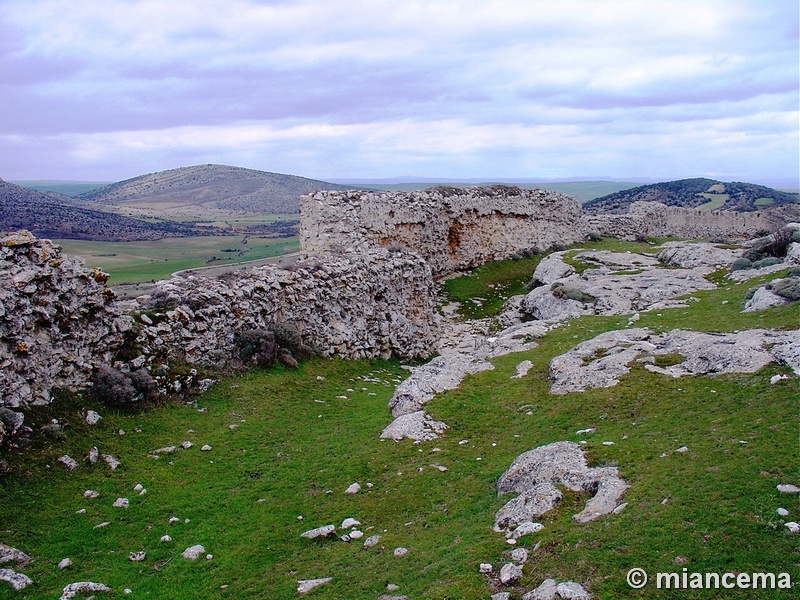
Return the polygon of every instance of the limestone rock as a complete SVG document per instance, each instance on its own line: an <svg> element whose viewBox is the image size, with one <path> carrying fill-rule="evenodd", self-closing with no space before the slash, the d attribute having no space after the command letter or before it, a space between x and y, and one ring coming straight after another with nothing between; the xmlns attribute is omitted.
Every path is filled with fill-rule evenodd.
<svg viewBox="0 0 800 600"><path fill-rule="evenodd" d="M328 583L332 581L331 576L326 578L321 578L309 580L298 580L298 584L297 591L299 594L303 594L307 593L316 588L320 586Z"/></svg>
<svg viewBox="0 0 800 600"><path fill-rule="evenodd" d="M487 574L492 572L493 571L493 567L491 564L487 563L481 563L479 566L479 572L483 574Z"/></svg>
<svg viewBox="0 0 800 600"><path fill-rule="evenodd" d="M136 551L129 554L129 560L132 562L143 562L146 558L146 553L143 551Z"/></svg>
<svg viewBox="0 0 800 600"><path fill-rule="evenodd" d="M110 592L113 590L106 585L101 583L87 582L77 582L68 585L63 588L61 598L58 600L70 600L80 594L84 594L92 592Z"/></svg>
<svg viewBox="0 0 800 600"><path fill-rule="evenodd" d="M526 360L519 363L516 367L516 371L515 375L511 376L511 379L519 379L527 375L527 374L534 364L530 360Z"/></svg>
<svg viewBox="0 0 800 600"><path fill-rule="evenodd" d="M620 478L616 467L589 468L580 445L570 442L556 442L524 453L515 459L509 469L500 476L497 483L499 494L516 493L520 495L498 511L495 524L497 530L512 529L540 515L554 506L560 500L561 494L555 486L562 485L573 491L585 491L594 493L582 511L573 517L578 523L585 523L612 512L627 488L627 484Z"/></svg>
<svg viewBox="0 0 800 600"><path fill-rule="evenodd" d="M513 563L507 563L501 567L499 576L500 582L504 585L512 585L522 577L522 567Z"/></svg>
<svg viewBox="0 0 800 600"><path fill-rule="evenodd" d="M370 548L375 546L379 543L381 539L381 535L374 535L366 538L363 544L364 548Z"/></svg>
<svg viewBox="0 0 800 600"><path fill-rule="evenodd" d="M23 568L32 560L30 556L15 548L0 543L0 564L15 563Z"/></svg>
<svg viewBox="0 0 800 600"><path fill-rule="evenodd" d="M521 564L525 564L528 559L528 553L527 549L523 548L515 548L511 553L511 558L514 563Z"/></svg>
<svg viewBox="0 0 800 600"><path fill-rule="evenodd" d="M348 529L362 524L357 520L353 518L347 517L349 518L344 519L340 527L340 529Z"/></svg>
<svg viewBox="0 0 800 600"><path fill-rule="evenodd" d="M557 596L557 582L553 579L546 579L536 588L523 595L523 600L555 600Z"/></svg>
<svg viewBox="0 0 800 600"><path fill-rule="evenodd" d="M800 487L793 484L780 484L777 486L777 490L782 493L800 493Z"/></svg>
<svg viewBox="0 0 800 600"><path fill-rule="evenodd" d="M70 567L74 563L68 558L64 558L57 564L58 568L62 570Z"/></svg>
<svg viewBox="0 0 800 600"><path fill-rule="evenodd" d="M206 552L205 548L201 545L195 545L188 548L182 552L181 556L185 559L191 561L197 560L198 558Z"/></svg>
<svg viewBox="0 0 800 600"><path fill-rule="evenodd" d="M753 296L746 302L742 312L752 312L766 310L776 306L780 306L790 303L787 299L774 293L768 286L762 286L755 290Z"/></svg>
<svg viewBox="0 0 800 600"><path fill-rule="evenodd" d="M335 537L335 525L327 525L306 531L301 534L301 537L309 539L326 538Z"/></svg>
<svg viewBox="0 0 800 600"><path fill-rule="evenodd" d="M587 592L584 589L581 585L574 582L569 581L560 583L557 586L557 592L560 597L566 600L591 600L591 595Z"/></svg>
<svg viewBox="0 0 800 600"><path fill-rule="evenodd" d="M0 568L0 581L4 581L8 583L14 591L18 591L23 589L32 584L34 582L27 576L17 572L12 569L4 568Z"/></svg>
<svg viewBox="0 0 800 600"><path fill-rule="evenodd" d="M113 504L112 506L118 508L128 508L130 503L129 502L128 498L117 498Z"/></svg>
<svg viewBox="0 0 800 600"><path fill-rule="evenodd" d="M102 418L98 413L92 410L88 410L85 417L85 422L89 425L96 425Z"/></svg>
<svg viewBox="0 0 800 600"><path fill-rule="evenodd" d="M394 556L396 557L400 557L404 556L409 553L409 552L408 548L402 547L397 547L393 552Z"/></svg>
<svg viewBox="0 0 800 600"><path fill-rule="evenodd" d="M344 493L349 494L355 494L359 493L361 489L361 485L357 482L352 484L346 489Z"/></svg>
<svg viewBox="0 0 800 600"><path fill-rule="evenodd" d="M417 441L429 441L439 438L437 437L449 427L441 421L436 421L422 410L415 412L398 417L381 432L380 437L386 439L391 439L395 441L399 441L403 439L411 439Z"/></svg>
<svg viewBox="0 0 800 600"><path fill-rule="evenodd" d="M511 596L510 592L499 592L497 593L496 593L491 596L491 600L510 600Z"/></svg>
<svg viewBox="0 0 800 600"><path fill-rule="evenodd" d="M58 462L62 464L63 466L71 472L78 468L79 464L74 459L67 455L62 455L64 456L59 457Z"/></svg>
<svg viewBox="0 0 800 600"><path fill-rule="evenodd" d="M789 521L784 524L787 529L792 533L800 533L800 526L797 522Z"/></svg>

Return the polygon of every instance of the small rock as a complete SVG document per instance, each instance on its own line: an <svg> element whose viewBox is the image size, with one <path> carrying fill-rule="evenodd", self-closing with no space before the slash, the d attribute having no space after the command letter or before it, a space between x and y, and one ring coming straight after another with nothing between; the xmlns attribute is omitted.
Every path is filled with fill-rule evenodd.
<svg viewBox="0 0 800 600"><path fill-rule="evenodd" d="M91 490L86 490L84 493L84 497L88 499L94 499L100 496L100 495L97 491Z"/></svg>
<svg viewBox="0 0 800 600"><path fill-rule="evenodd" d="M106 526L110 525L110 522L102 522L94 526L94 529L98 529L108 527Z"/></svg>
<svg viewBox="0 0 800 600"><path fill-rule="evenodd" d="M131 552L129 555L129 560L133 562L143 562L146 558L146 553L143 551L138 551L136 552Z"/></svg>
<svg viewBox="0 0 800 600"><path fill-rule="evenodd" d="M137 492L141 492L144 489L142 485L141 484L137 484L133 489Z"/></svg>
<svg viewBox="0 0 800 600"><path fill-rule="evenodd" d="M0 571L0 581L5 581L10 585L13 590L18 591L23 589L32 584L33 582L30 578L23 574L17 572L12 569L2 568Z"/></svg>
<svg viewBox="0 0 800 600"><path fill-rule="evenodd" d="M63 558L58 564L58 568L62 570L70 567L74 563L68 558Z"/></svg>
<svg viewBox="0 0 800 600"><path fill-rule="evenodd" d="M361 523L357 520L353 518L346 518L342 523L342 524L339 529L346 529L361 525Z"/></svg>
<svg viewBox="0 0 800 600"><path fill-rule="evenodd" d="M560 597L566 600L590 600L591 596L581 585L571 581L558 583L556 590Z"/></svg>
<svg viewBox="0 0 800 600"><path fill-rule="evenodd" d="M349 543L351 540L350 536L347 534L345 534L340 537L340 540L346 543Z"/></svg>
<svg viewBox="0 0 800 600"><path fill-rule="evenodd" d="M613 509L612 514L618 514L624 510L627 507L628 503L622 503Z"/></svg>
<svg viewBox="0 0 800 600"><path fill-rule="evenodd" d="M129 506L129 502L128 498L118 498L113 504L112 506L118 508L128 508Z"/></svg>
<svg viewBox="0 0 800 600"><path fill-rule="evenodd" d="M98 448L95 446L88 451L87 456L88 459L91 464L96 464L99 458L99 452Z"/></svg>
<svg viewBox="0 0 800 600"><path fill-rule="evenodd" d="M614 442L612 441L606 441L602 442L602 445L606 446L610 446L614 445Z"/></svg>
<svg viewBox="0 0 800 600"><path fill-rule="evenodd" d="M92 426L97 424L102 418L98 413L92 410L86 412L85 421L88 425Z"/></svg>
<svg viewBox="0 0 800 600"><path fill-rule="evenodd" d="M682 556L677 556L673 559L673 563L677 565L684 565L688 563L688 559Z"/></svg>
<svg viewBox="0 0 800 600"><path fill-rule="evenodd" d="M390 592L398 591L401 588L395 584L390 583L386 585L386 590Z"/></svg>
<svg viewBox="0 0 800 600"><path fill-rule="evenodd" d="M491 564L487 563L481 563L479 566L479 572L483 574L487 574L492 572L493 571L493 567Z"/></svg>
<svg viewBox="0 0 800 600"><path fill-rule="evenodd" d="M778 374L773 376L770 379L770 384L774 385L780 381L787 379L789 378L787 377L789 376L785 375Z"/></svg>
<svg viewBox="0 0 800 600"><path fill-rule="evenodd" d="M86 509L80 509L76 511L76 514L86 514Z"/></svg>
<svg viewBox="0 0 800 600"><path fill-rule="evenodd" d="M449 469L445 466L440 465L436 464L432 464L431 467L436 469L440 471L441 472L447 472Z"/></svg>
<svg viewBox="0 0 800 600"><path fill-rule="evenodd" d="M591 434L596 432L596 428L586 428L588 429L583 429L576 431L576 435L580 435Z"/></svg>
<svg viewBox="0 0 800 600"><path fill-rule="evenodd" d="M682 446L676 450L676 452L681 453L685 453L689 451L689 448L686 446Z"/></svg>
<svg viewBox="0 0 800 600"><path fill-rule="evenodd" d="M80 594L84 594L90 592L110 592L113 590L106 585L101 583L87 582L78 582L67 585L63 588L60 600L70 600Z"/></svg>
<svg viewBox="0 0 800 600"><path fill-rule="evenodd" d="M143 488L139 493L140 497L141 495L145 495L147 493L147 489L145 488Z"/></svg>
<svg viewBox="0 0 800 600"><path fill-rule="evenodd" d="M352 483L345 491L346 494L357 494L361 489L361 485L358 483Z"/></svg>
<svg viewBox="0 0 800 600"><path fill-rule="evenodd" d="M74 459L67 455L64 455L58 458L58 460L61 464L71 472L75 470L79 465Z"/></svg>
<svg viewBox="0 0 800 600"><path fill-rule="evenodd" d="M404 556L409 553L408 549L404 547L397 547L393 552L393 553L395 557L400 557Z"/></svg>
<svg viewBox="0 0 800 600"><path fill-rule="evenodd" d="M165 535L161 537L160 540L163 543L165 543L173 541L171 537L169 535Z"/></svg>
<svg viewBox="0 0 800 600"><path fill-rule="evenodd" d="M500 580L503 585L511 585L521 578L522 574L522 567L512 563L507 563L500 569Z"/></svg>
<svg viewBox="0 0 800 600"><path fill-rule="evenodd" d="M193 447L194 444L190 441L186 440L188 441L184 441L181 443L181 447L184 449L188 449L192 447Z"/></svg>
<svg viewBox="0 0 800 600"><path fill-rule="evenodd" d="M523 548L515 548L511 553L511 558L514 563L521 564L525 564L528 559L528 553L527 549Z"/></svg>
<svg viewBox="0 0 800 600"><path fill-rule="evenodd" d="M125 595L129 595L133 593L131 589L129 588L125 588L123 591L123 592Z"/></svg>
<svg viewBox="0 0 800 600"><path fill-rule="evenodd" d="M358 530L354 530L349 533L349 537L353 540L361 539L364 535L363 531Z"/></svg>
<svg viewBox="0 0 800 600"><path fill-rule="evenodd" d="M114 457L110 455L102 455L101 457L108 465L112 471L117 469L121 464L119 460Z"/></svg>
<svg viewBox="0 0 800 600"><path fill-rule="evenodd" d="M335 525L327 525L321 527L306 531L301 534L301 537L309 539L314 539L324 537L335 537Z"/></svg>
<svg viewBox="0 0 800 600"><path fill-rule="evenodd" d="M210 554L207 554L205 558L210 561L211 560L215 557L212 556L214 555L209 553Z"/></svg>
<svg viewBox="0 0 800 600"><path fill-rule="evenodd" d="M201 545L195 545L188 548L182 552L181 556L185 559L190 561L194 561L201 555L205 553L205 548Z"/></svg>
<svg viewBox="0 0 800 600"><path fill-rule="evenodd" d="M776 511L779 516L784 517L788 516L789 515L789 511L787 509L783 508L778 508L777 511Z"/></svg>
<svg viewBox="0 0 800 600"><path fill-rule="evenodd" d="M298 580L298 584L297 591L300 594L304 594L322 585L329 583L333 579L330 577L323 578L308 580Z"/></svg>
<svg viewBox="0 0 800 600"><path fill-rule="evenodd" d="M208 451L212 450L212 447L210 445L206 444L201 447L201 451Z"/></svg>
<svg viewBox="0 0 800 600"><path fill-rule="evenodd" d="M180 521L180 519L176 517L171 517L168 522L170 524L174 524Z"/></svg>
<svg viewBox="0 0 800 600"><path fill-rule="evenodd" d="M516 540L525 535L527 535L541 531L545 527L540 523L535 523L530 521L526 521L522 523L512 531L507 534L507 537Z"/></svg>
<svg viewBox="0 0 800 600"><path fill-rule="evenodd" d="M510 596L510 592L500 592L496 593L491 596L491 600L510 600L511 594Z"/></svg>
<svg viewBox="0 0 800 600"><path fill-rule="evenodd" d="M381 535L374 535L365 539L364 544L364 548L370 548L375 546L379 543L381 539Z"/></svg>
<svg viewBox="0 0 800 600"><path fill-rule="evenodd" d="M792 484L780 484L777 486L777 490L782 493L800 493L800 487Z"/></svg>
<svg viewBox="0 0 800 600"><path fill-rule="evenodd" d="M785 527L792 533L800 533L800 525L796 522L791 521L785 523Z"/></svg>
<svg viewBox="0 0 800 600"><path fill-rule="evenodd" d="M523 595L523 600L555 600L557 595L557 582L553 579L545 579L538 587Z"/></svg>

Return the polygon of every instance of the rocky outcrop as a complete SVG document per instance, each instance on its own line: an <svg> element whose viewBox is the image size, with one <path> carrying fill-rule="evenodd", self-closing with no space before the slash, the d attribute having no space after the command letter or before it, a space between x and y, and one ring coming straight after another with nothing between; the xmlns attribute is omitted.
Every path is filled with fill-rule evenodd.
<svg viewBox="0 0 800 600"><path fill-rule="evenodd" d="M547 321L560 321L587 314L602 315L618 315L667 306L671 299L698 290L715 289L715 285L703 277L707 270L701 267L694 269L663 269L656 258L632 253L594 252L582 252L572 258L591 267L575 274L572 268L563 261L564 253L552 254L541 273L537 268L532 280L543 283L548 280L550 285L539 285L523 298L512 304L512 310L523 317Z"/></svg>
<svg viewBox="0 0 800 600"><path fill-rule="evenodd" d="M606 332L579 344L569 351L552 359L550 365L551 394L562 394L585 391L590 388L615 386L621 377L630 371L630 364L636 361L644 364L646 370L674 377L691 375L734 373L754 373L773 361L791 367L796 374L800 374L800 336L797 331L748 330L735 333L711 333L677 330L654 336L646 327ZM684 358L680 363L665 367L658 366L658 356L679 355Z"/></svg>
<svg viewBox="0 0 800 600"><path fill-rule="evenodd" d="M312 252L360 252L372 247L397 246L407 248L421 255L429 264L435 278L494 260L503 259L528 248L547 249L557 244L568 244L582 240L584 236L580 224L580 205L572 198L558 193L501 186L477 188L433 188L416 192L325 191L303 196L301 200L301 249Z"/></svg>
<svg viewBox="0 0 800 600"><path fill-rule="evenodd" d="M628 486L620 477L615 467L589 468L583 452L578 444L571 442L555 442L526 452L517 457L512 464L498 479L497 486L499 494L514 493L520 494L498 511L495 518L495 529L499 531L508 530L511 538L514 529L523 526L555 507L561 501L562 493L555 485L562 485L573 491L592 492L592 496L581 512L573 516L576 522L585 523L611 513L619 504L621 498Z"/></svg>

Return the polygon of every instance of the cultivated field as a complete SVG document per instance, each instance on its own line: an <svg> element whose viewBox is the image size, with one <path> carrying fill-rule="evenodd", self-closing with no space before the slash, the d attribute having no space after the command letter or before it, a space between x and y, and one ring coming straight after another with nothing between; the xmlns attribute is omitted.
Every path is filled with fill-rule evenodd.
<svg viewBox="0 0 800 600"><path fill-rule="evenodd" d="M56 240L68 255L82 257L88 267L98 267L110 274L109 285L143 282L167 278L175 271L200 267L232 265L250 261L279 256L297 250L299 240L295 237L283 238L238 235L240 236L208 236L189 238L171 238L151 241L133 242L99 242L68 240Z"/></svg>

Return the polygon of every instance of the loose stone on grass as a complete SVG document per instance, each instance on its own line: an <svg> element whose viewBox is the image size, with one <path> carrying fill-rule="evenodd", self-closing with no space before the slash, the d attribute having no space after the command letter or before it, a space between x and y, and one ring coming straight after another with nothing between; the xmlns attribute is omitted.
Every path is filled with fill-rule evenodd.
<svg viewBox="0 0 800 600"><path fill-rule="evenodd" d="M182 552L181 556L185 559L191 561L197 560L200 556L206 552L204 547L201 545L195 545L188 548Z"/></svg>
<svg viewBox="0 0 800 600"><path fill-rule="evenodd" d="M70 600L74 598L79 594L83 594L91 592L110 592L113 590L108 586L102 583L86 582L77 582L68 585L62 589L62 597L58 600Z"/></svg>
<svg viewBox="0 0 800 600"><path fill-rule="evenodd" d="M303 594L307 593L316 588L320 586L328 583L332 581L332 577L328 577L324 578L321 578L309 580L298 580L298 584L297 591L299 594Z"/></svg>
<svg viewBox="0 0 800 600"><path fill-rule="evenodd" d="M4 581L8 583L13 590L18 591L23 589L32 584L34 582L27 576L17 572L12 569L2 568L0 571L0 581Z"/></svg>
<svg viewBox="0 0 800 600"><path fill-rule="evenodd" d="M336 533L335 532L336 529L334 525L331 524L306 531L301 534L301 537L309 539L326 538L335 537Z"/></svg>

